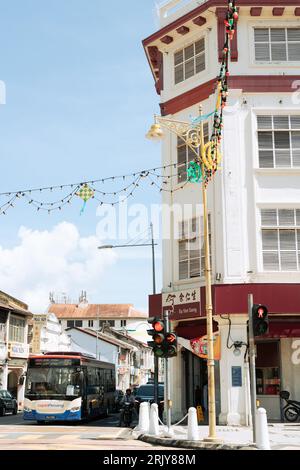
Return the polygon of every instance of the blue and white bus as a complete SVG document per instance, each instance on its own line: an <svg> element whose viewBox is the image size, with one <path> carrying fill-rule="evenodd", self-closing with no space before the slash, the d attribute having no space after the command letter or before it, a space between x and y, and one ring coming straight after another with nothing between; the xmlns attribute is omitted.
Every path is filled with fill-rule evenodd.
<svg viewBox="0 0 300 470"><path fill-rule="evenodd" d="M50 421L80 421L84 419L90 419L94 417L107 415L114 405L115 385L115 365L99 361L90 356L79 353L60 353L48 353L44 355L35 355L30 357L26 379L26 384L23 416L25 420L31 420L43 423Z"/></svg>

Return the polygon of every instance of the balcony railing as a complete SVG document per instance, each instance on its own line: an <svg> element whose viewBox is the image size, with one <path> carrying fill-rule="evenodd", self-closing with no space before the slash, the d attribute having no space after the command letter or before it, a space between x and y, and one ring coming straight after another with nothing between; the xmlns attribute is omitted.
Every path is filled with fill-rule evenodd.
<svg viewBox="0 0 300 470"><path fill-rule="evenodd" d="M159 19L161 26L165 26L181 16L196 8L200 5L206 3L207 0L164 0L158 4L158 8L157 8Z"/></svg>

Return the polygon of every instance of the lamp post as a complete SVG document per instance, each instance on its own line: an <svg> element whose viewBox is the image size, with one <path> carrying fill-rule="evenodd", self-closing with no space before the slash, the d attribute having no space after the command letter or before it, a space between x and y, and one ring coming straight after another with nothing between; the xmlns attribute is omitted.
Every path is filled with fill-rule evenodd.
<svg viewBox="0 0 300 470"><path fill-rule="evenodd" d="M154 242L153 222L152 221L150 225L151 239L151 243L128 244L126 245L104 245L97 248L101 250L106 249L124 248L133 247L142 247L151 246L152 250L152 273L153 291L153 295L157 294L156 293L156 287L155 264L155 247L158 244ZM157 357L154 357L154 400L158 405L158 384L159 372L158 370L159 366L159 362Z"/></svg>
<svg viewBox="0 0 300 470"><path fill-rule="evenodd" d="M207 201L207 190L206 185L203 181L202 186L204 232L205 264L206 302L207 331L208 345L208 358L207 362L208 372L208 396L209 418L209 435L207 440L212 441L216 441L216 415L215 392L215 373L213 327L213 312L212 301L211 278L210 246L209 243L209 227ZM146 137L152 140L161 140L164 136L162 127L173 133L185 142L195 155L195 162L201 165L202 175L204 177L205 165L207 161L205 153L203 124L202 113L202 106L200 106L200 115L198 120L193 124L186 122L174 120L158 116L155 116L155 123L151 128Z"/></svg>

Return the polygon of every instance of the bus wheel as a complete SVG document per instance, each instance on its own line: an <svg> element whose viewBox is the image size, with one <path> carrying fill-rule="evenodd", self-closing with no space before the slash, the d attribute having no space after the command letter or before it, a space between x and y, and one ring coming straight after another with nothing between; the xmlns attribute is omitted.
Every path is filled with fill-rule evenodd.
<svg viewBox="0 0 300 470"><path fill-rule="evenodd" d="M46 421L44 420L41 420L37 421L37 424L40 425L45 425L46 423Z"/></svg>

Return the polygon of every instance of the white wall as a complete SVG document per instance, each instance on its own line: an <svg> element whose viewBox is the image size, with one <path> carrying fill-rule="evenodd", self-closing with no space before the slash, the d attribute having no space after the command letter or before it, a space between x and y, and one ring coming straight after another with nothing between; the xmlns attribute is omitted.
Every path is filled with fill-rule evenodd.
<svg viewBox="0 0 300 470"><path fill-rule="evenodd" d="M82 332L75 329L68 330L68 334L71 338L71 347L74 352L85 352L93 355L102 361L114 364L117 366L118 362L118 352L119 348L115 345L107 342L99 338L98 339L92 336Z"/></svg>
<svg viewBox="0 0 300 470"><path fill-rule="evenodd" d="M222 273L222 283L267 282L287 282L296 283L300 282L300 272L278 273L263 272L260 223L260 209L265 207L300 208L300 169L258 169L257 126L257 114L300 114L299 105L293 102L291 94L249 94L244 94L239 90L231 90L229 98L229 104L224 113L224 127L221 168L208 187L208 205L212 218L212 250L213 260L212 269L214 283L216 273ZM171 291L185 287L189 289L200 285L198 280L179 281L178 268L178 243L171 232L171 239L163 240L163 291ZM167 193L163 194L163 204L178 204L182 209L186 203L194 207L202 201L201 185L189 184L172 195ZM168 135L163 144L163 164L175 163L177 158L176 137ZM197 105L177 114L174 118L180 120L187 120L189 115L197 116ZM211 111L214 102L212 98L203 102L203 113ZM170 218L166 212L163 221L163 233L168 233L167 227L170 222ZM174 183L170 188L175 189L179 187L173 177ZM279 98L284 102L279 106ZM242 104L245 99L248 104ZM168 287L172 281L172 288Z"/></svg>

